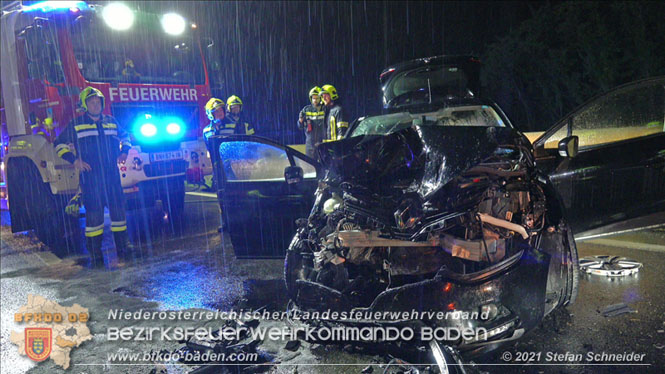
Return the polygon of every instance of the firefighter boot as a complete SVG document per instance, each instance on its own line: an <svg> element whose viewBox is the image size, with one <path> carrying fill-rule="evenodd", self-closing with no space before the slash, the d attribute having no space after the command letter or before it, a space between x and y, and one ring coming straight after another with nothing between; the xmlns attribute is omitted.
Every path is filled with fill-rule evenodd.
<svg viewBox="0 0 665 374"><path fill-rule="evenodd" d="M119 258L125 261L132 261L134 257L135 248L131 243L128 238L127 231L120 231L116 232L113 232L113 234L116 250L117 248L117 254Z"/></svg>
<svg viewBox="0 0 665 374"><path fill-rule="evenodd" d="M103 236L101 235L91 237L86 237L86 247L88 251L90 256L90 260L87 265L87 266L91 268L96 267L100 267L104 266L104 260L102 250L102 242Z"/></svg>

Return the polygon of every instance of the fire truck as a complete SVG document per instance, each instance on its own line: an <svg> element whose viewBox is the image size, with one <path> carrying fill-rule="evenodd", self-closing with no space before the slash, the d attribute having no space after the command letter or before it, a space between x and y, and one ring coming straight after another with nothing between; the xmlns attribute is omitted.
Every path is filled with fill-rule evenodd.
<svg viewBox="0 0 665 374"><path fill-rule="evenodd" d="M98 88L105 96L104 113L115 117L131 136L132 146L126 162L118 165L129 208L150 208L160 200L166 214L177 221L184 207L184 177L193 173L210 174L211 168L204 144L200 141L201 125L207 122L204 111L200 109L210 97L210 80L205 62L206 50L213 42L203 43L196 24L175 13L157 14L139 9L132 9L121 3L92 4L81 1L55 1L27 2L12 2L5 6L0 19L2 33L1 96L0 109L2 121L2 187L0 197L10 212L12 233L34 229L39 239L54 250L75 250L78 243L78 220L63 213L68 201L78 190L78 171L55 154L53 141L72 119L80 115L79 94L87 86Z"/></svg>

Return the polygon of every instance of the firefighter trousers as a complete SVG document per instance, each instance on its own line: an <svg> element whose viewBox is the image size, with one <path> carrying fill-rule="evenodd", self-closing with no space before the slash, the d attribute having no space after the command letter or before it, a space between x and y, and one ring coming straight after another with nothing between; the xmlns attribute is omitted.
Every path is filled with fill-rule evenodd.
<svg viewBox="0 0 665 374"><path fill-rule="evenodd" d="M125 250L127 245L126 232L127 228L125 208L125 201L118 170L116 165L104 168L93 165L91 171L81 173L81 179L82 201L86 211L86 226L85 235L87 239L99 237L103 236L104 226L104 206L108 207L111 220L111 230L113 234L116 248L120 251ZM95 243L94 247L101 246L101 240L88 240L89 243ZM89 251L97 252L102 248L89 248Z"/></svg>

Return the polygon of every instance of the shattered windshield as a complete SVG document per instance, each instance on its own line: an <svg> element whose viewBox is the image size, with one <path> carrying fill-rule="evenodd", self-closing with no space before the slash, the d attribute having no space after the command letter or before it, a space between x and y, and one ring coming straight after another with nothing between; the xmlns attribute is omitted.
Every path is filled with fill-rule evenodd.
<svg viewBox="0 0 665 374"><path fill-rule="evenodd" d="M89 22L80 22L71 28L74 53L81 73L88 81L104 82L171 84L200 84L204 82L203 64L198 46L192 37L185 36L173 36L164 34L157 25L152 25L149 19L144 21L144 27L137 27L134 32L115 31L110 29L100 20L94 19Z"/></svg>
<svg viewBox="0 0 665 374"><path fill-rule="evenodd" d="M480 106L469 106L445 108L435 112L417 115L406 113L399 113L365 118L357 125L350 136L375 135L387 135L415 125L420 126L464 126L487 127L505 127L504 122L492 107L484 105Z"/></svg>

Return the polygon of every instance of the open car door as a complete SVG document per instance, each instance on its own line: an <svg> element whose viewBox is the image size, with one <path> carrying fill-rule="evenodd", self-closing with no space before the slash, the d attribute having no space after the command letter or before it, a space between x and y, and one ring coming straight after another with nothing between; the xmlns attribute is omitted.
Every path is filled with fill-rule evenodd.
<svg viewBox="0 0 665 374"><path fill-rule="evenodd" d="M226 228L238 258L283 258L296 229L295 221L299 218L307 218L313 205L314 195L318 183L317 176L321 169L316 161L291 148L261 137L241 135L212 137L212 147L219 151L213 156L214 174L218 188L217 194Z"/></svg>
<svg viewBox="0 0 665 374"><path fill-rule="evenodd" d="M534 146L539 167L547 174L563 201L566 216L577 237L603 234L609 230L631 229L665 222L664 214L665 210L665 76L646 79L621 86L591 100L565 117L535 141Z"/></svg>

